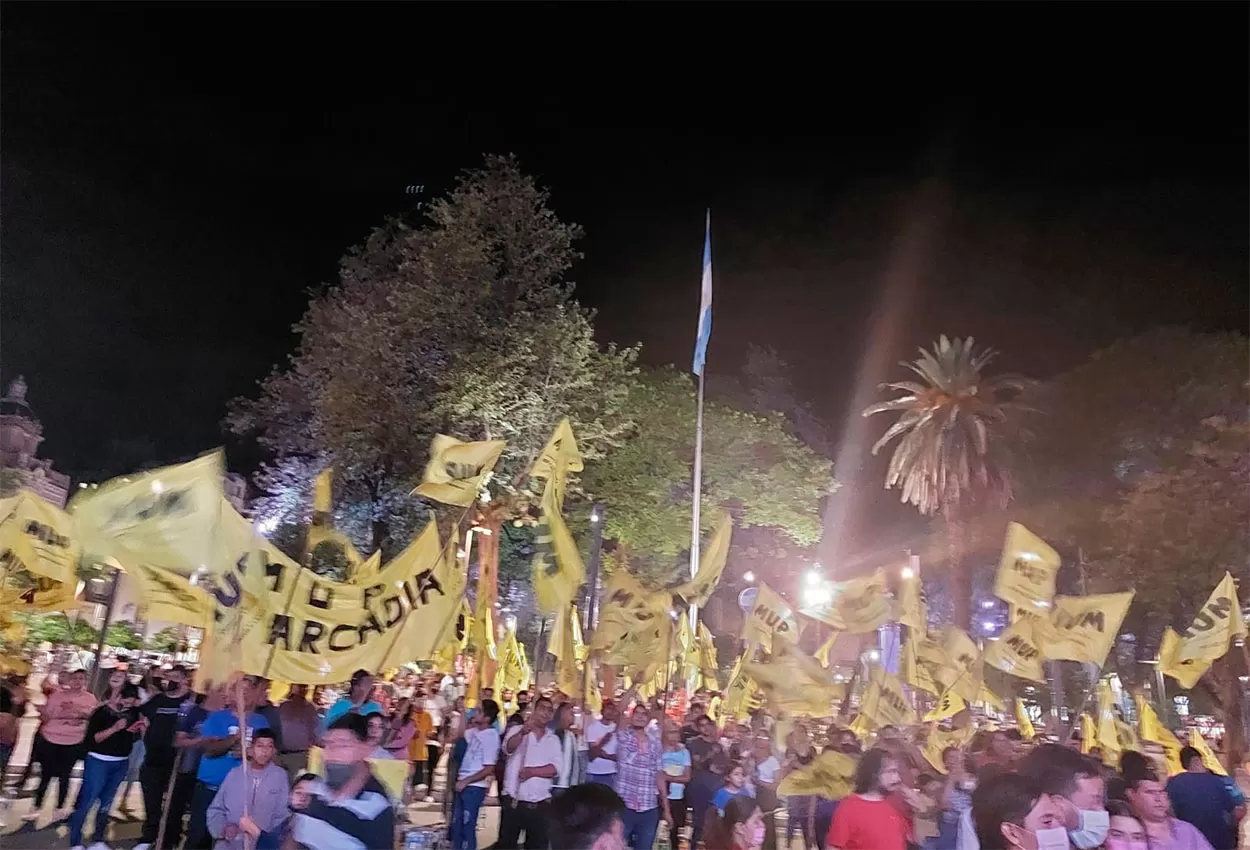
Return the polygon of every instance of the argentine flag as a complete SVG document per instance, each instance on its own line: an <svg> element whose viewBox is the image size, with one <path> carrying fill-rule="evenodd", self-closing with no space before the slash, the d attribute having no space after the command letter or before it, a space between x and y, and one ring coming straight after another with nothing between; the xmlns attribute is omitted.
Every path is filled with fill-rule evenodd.
<svg viewBox="0 0 1250 850"><path fill-rule="evenodd" d="M706 357L706 353L712 327L712 272L710 238L710 209L707 216L703 257L701 299L693 364L693 373L702 377Z"/></svg>

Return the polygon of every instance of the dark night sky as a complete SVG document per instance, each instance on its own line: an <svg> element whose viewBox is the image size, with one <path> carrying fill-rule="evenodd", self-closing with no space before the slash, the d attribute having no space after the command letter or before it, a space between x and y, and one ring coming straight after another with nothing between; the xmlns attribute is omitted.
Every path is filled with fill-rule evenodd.
<svg viewBox="0 0 1250 850"><path fill-rule="evenodd" d="M1050 376L1121 334L1172 321L1210 328L1247 327L1247 5L1243 4L991 4L613 5L181 4L6 4L2 42L3 217L0 364L5 380L23 372L46 431L45 454L72 473L98 469L133 451L171 460L220 443L223 408L289 352L307 288L333 278L337 257L385 215L409 208L408 183L439 192L484 153L513 152L552 189L554 209L587 228L576 279L605 339L643 342L648 362L688 361L695 325L703 208L713 208L717 306L710 369L735 372L749 341L775 346L796 368L802 390L839 431L897 239L916 214L910 200L923 178L937 188L932 235L888 353L891 364L940 333L972 335L1003 350L1000 368Z"/></svg>

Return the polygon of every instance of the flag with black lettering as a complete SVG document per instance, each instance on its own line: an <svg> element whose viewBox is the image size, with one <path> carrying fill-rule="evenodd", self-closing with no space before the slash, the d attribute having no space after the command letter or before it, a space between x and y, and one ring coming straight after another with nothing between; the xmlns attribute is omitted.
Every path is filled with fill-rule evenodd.
<svg viewBox="0 0 1250 850"><path fill-rule="evenodd" d="M936 706L923 717L925 722L946 720L953 717L961 711L967 710L967 702L954 690L949 690L939 698Z"/></svg>
<svg viewBox="0 0 1250 850"><path fill-rule="evenodd" d="M1246 636L1246 627L1238 601L1236 585L1230 573L1226 573L1204 604L1184 635L1178 635L1169 628L1165 630L1165 638L1159 655L1163 673L1175 679L1185 688L1192 688L1215 660L1226 654L1236 638Z"/></svg>
<svg viewBox="0 0 1250 850"><path fill-rule="evenodd" d="M563 518L559 504L549 486L543 497L540 518L535 533L535 546L532 570L533 589L538 610L547 614L561 612L573 602L586 577L580 553Z"/></svg>
<svg viewBox="0 0 1250 850"><path fill-rule="evenodd" d="M562 506L564 498L568 474L584 470L584 463L575 439L569 419L565 417L560 421L546 445L533 464L529 473L529 479L547 480L545 490L550 492L553 503L557 506Z"/></svg>
<svg viewBox="0 0 1250 850"><path fill-rule="evenodd" d="M1043 657L1036 635L1036 630L1046 625L1046 618L1022 613L997 640L989 642L984 651L984 662L1007 673L1035 682L1045 683L1042 661Z"/></svg>
<svg viewBox="0 0 1250 850"><path fill-rule="evenodd" d="M430 450L430 459L425 469L422 483L414 490L413 494L446 504L464 507L474 504L488 481L506 445L502 440L463 442L447 435L438 434L433 439Z"/></svg>
<svg viewBox="0 0 1250 850"><path fill-rule="evenodd" d="M76 570L82 546L77 539L73 521L70 515L28 491L23 491L0 507L0 573L14 574L23 572L60 582L74 583L77 579Z"/></svg>
<svg viewBox="0 0 1250 850"><path fill-rule="evenodd" d="M916 714L907 697L902 683L879 665L872 665L868 685L861 699L860 712L878 728L887 725L909 725L916 722Z"/></svg>
<svg viewBox="0 0 1250 850"><path fill-rule="evenodd" d="M635 669L665 654L669 627L673 624L669 616L673 598L665 592L646 590L624 566L619 566L609 576L599 608L599 620L593 634L591 651L601 653L600 663L625 666Z"/></svg>
<svg viewBox="0 0 1250 850"><path fill-rule="evenodd" d="M1007 602L1026 611L1035 612L1049 610L1054 596L1056 577L1061 563L1058 553L1050 546L1019 523L1009 523L994 589L995 595Z"/></svg>
<svg viewBox="0 0 1250 850"><path fill-rule="evenodd" d="M894 606L884 571L880 570L871 575L838 583L826 582L806 594L799 612L825 623L839 630L852 634L872 632L894 619Z"/></svg>
<svg viewBox="0 0 1250 850"><path fill-rule="evenodd" d="M1054 602L1054 609L1048 625L1037 638L1044 658L1050 660L1070 660L1091 663L1101 667L1109 652L1134 596L1134 592L1129 592L1080 596L1056 596Z"/></svg>
<svg viewBox="0 0 1250 850"><path fill-rule="evenodd" d="M778 795L789 797L819 797L830 800L839 800L849 795L852 789L856 763L851 757L837 751L828 751L820 754L808 764L800 766L785 776L777 788Z"/></svg>
<svg viewBox="0 0 1250 850"><path fill-rule="evenodd" d="M798 622L790 605L766 584L761 582L752 609L744 619L742 638L749 645L758 645L771 652L773 648L774 636L787 641L798 641Z"/></svg>
<svg viewBox="0 0 1250 850"><path fill-rule="evenodd" d="M224 467L222 451L216 451L190 462L113 480L96 490L81 490L69 505L83 545L83 559L102 563L120 547L125 554L118 554L119 560L139 561L186 576L196 573L219 573L229 568L220 539L221 507L225 500L223 485Z"/></svg>

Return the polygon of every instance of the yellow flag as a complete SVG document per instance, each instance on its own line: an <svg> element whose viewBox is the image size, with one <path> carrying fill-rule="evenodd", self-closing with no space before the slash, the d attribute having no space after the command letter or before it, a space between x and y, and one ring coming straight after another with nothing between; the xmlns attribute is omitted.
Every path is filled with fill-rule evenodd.
<svg viewBox="0 0 1250 850"><path fill-rule="evenodd" d="M581 638L580 618L575 605L568 605L568 614L555 616L548 652L557 658L556 671L557 684L560 690L569 695L575 695L582 689L580 684L583 673L582 663L585 659L585 647L578 648Z"/></svg>
<svg viewBox="0 0 1250 850"><path fill-rule="evenodd" d="M718 659L713 636L704 622L700 621L698 627L697 647L699 656L699 670L702 681L700 686L711 692L719 691L718 675L719 671Z"/></svg>
<svg viewBox="0 0 1250 850"><path fill-rule="evenodd" d="M1014 700L1017 725L1023 738L1027 741L1033 741L1036 736L1036 731L1021 699L1017 698Z"/></svg>
<svg viewBox="0 0 1250 850"><path fill-rule="evenodd" d="M927 607L921 579L914 571L909 568L904 571L901 581L899 595L899 622L914 629L923 630L927 628Z"/></svg>
<svg viewBox="0 0 1250 850"><path fill-rule="evenodd" d="M315 477L313 487L313 513L318 514L328 514L332 513L333 500L332 496L333 486L333 467L326 467Z"/></svg>
<svg viewBox="0 0 1250 850"><path fill-rule="evenodd" d="M1044 634L1037 635L1044 658L1054 660L1071 660L1091 663L1102 666L1112 646L1135 593L1130 591L1122 593L1100 594L1076 597L1072 596L1056 596L1053 614Z"/></svg>
<svg viewBox="0 0 1250 850"><path fill-rule="evenodd" d="M141 560L145 563L187 576L198 570L218 574L228 568L219 538L222 505L226 504L223 487L224 467L222 453L217 451L190 462L113 480L97 490L81 490L69 506L83 543L83 555L87 560L103 562L120 546L129 554L124 560Z"/></svg>
<svg viewBox="0 0 1250 850"><path fill-rule="evenodd" d="M774 655L768 662L746 661L742 666L743 672L753 681L768 703L776 709L821 717L833 714L833 703L845 697L846 686L828 681L828 672L813 659L803 657L801 652L794 650L788 645L778 643L778 649L783 651Z"/></svg>
<svg viewBox="0 0 1250 850"><path fill-rule="evenodd" d="M1054 597L1056 576L1060 566L1060 558L1055 550L1021 524L1013 522L1009 524L994 588L995 595L1007 602L1024 610L1035 612L1049 609Z"/></svg>
<svg viewBox="0 0 1250 850"><path fill-rule="evenodd" d="M705 605L718 584L728 557L733 526L731 516L723 511L714 533L701 553L700 561L696 574L691 580L680 585L673 589L673 593L682 597L689 603L701 606Z"/></svg>
<svg viewBox="0 0 1250 850"><path fill-rule="evenodd" d="M1042 660L1042 653L1035 633L1039 627L1045 628L1046 623L1044 618L1032 615L1018 616L997 641L990 641L984 651L984 662L1007 673L1035 682L1045 682Z"/></svg>
<svg viewBox="0 0 1250 850"><path fill-rule="evenodd" d="M1164 673L1180 682L1183 687L1192 688L1213 662L1226 654L1235 637L1246 635L1246 625L1243 620L1237 596L1236 586L1230 573L1226 573L1183 636L1167 629L1160 653L1160 662Z"/></svg>
<svg viewBox="0 0 1250 850"><path fill-rule="evenodd" d="M808 595L799 612L851 634L871 632L893 619L894 608L884 571L879 570L872 575L839 583L827 583Z"/></svg>
<svg viewBox="0 0 1250 850"><path fill-rule="evenodd" d="M729 717L740 720L748 716L750 712L760 707L763 703L757 696L758 687L745 670L746 658L745 652L737 660L730 674L722 709Z"/></svg>
<svg viewBox="0 0 1250 850"><path fill-rule="evenodd" d="M574 599L585 578L585 571L579 551L561 515L560 503L556 501L549 485L542 502L539 522L536 529L532 579L537 607L544 613L551 614L563 611Z"/></svg>
<svg viewBox="0 0 1250 850"><path fill-rule="evenodd" d="M1097 736L1104 764L1113 767L1118 767L1121 749L1117 725L1118 716L1114 707L1114 700L1109 681L1101 680L1097 689Z"/></svg>
<svg viewBox="0 0 1250 850"><path fill-rule="evenodd" d="M903 645L902 675L904 681L911 686L934 696L938 696L945 690L935 677L936 666L928 657L933 653L941 650L919 630L913 630ZM926 654L920 651L919 644L929 643Z"/></svg>
<svg viewBox="0 0 1250 850"><path fill-rule="evenodd" d="M445 504L466 507L474 503L489 479L506 445L502 440L465 442L440 434L434 437L430 449L430 459L425 469L422 483L412 493Z"/></svg>
<svg viewBox="0 0 1250 850"><path fill-rule="evenodd" d="M534 463L529 474L530 479L547 479L546 491L550 491L554 505L562 506L564 497L568 473L583 471L584 465L569 420L566 416L557 426L548 442Z"/></svg>
<svg viewBox="0 0 1250 850"><path fill-rule="evenodd" d="M1208 771L1226 777L1228 773L1210 748L1205 739L1195 727L1190 729L1190 745L1200 753L1204 764Z"/></svg>
<svg viewBox="0 0 1250 850"><path fill-rule="evenodd" d="M203 586L193 585L184 577L140 562L124 565L127 575L134 579L139 590L140 608L145 619L177 623L197 628L205 628L214 615L214 600Z"/></svg>
<svg viewBox="0 0 1250 850"><path fill-rule="evenodd" d="M885 671L880 665L874 665L871 671L868 684L861 700L860 712L877 727L888 725L903 726L916 722L916 715L907 698L902 683L894 676Z"/></svg>
<svg viewBox="0 0 1250 850"><path fill-rule="evenodd" d="M958 713L967 709L967 702L954 690L949 690L940 697L936 706L923 717L924 722L939 721L954 717Z"/></svg>
<svg viewBox="0 0 1250 850"><path fill-rule="evenodd" d="M646 590L623 566L612 572L606 583L600 608L599 621L593 635L591 650L603 653L601 663L617 665L630 664L639 655L655 658L664 654L670 621L671 597L666 593Z"/></svg>
<svg viewBox="0 0 1250 850"><path fill-rule="evenodd" d="M1080 750L1082 754L1087 755L1095 748L1099 746L1098 730L1094 719L1086 713L1080 714L1081 744Z"/></svg>
<svg viewBox="0 0 1250 850"><path fill-rule="evenodd" d="M506 689L515 692L528 689L530 681L530 669L522 647L517 639L515 629L508 629L501 649L494 682L495 693L500 696ZM572 693L578 693L575 687Z"/></svg>
<svg viewBox="0 0 1250 850"><path fill-rule="evenodd" d="M832 652L840 632L835 630L830 635L820 646L815 652L814 657L827 669L831 667L833 662Z"/></svg>
<svg viewBox="0 0 1250 850"><path fill-rule="evenodd" d="M849 795L852 789L856 765L853 759L840 752L829 751L820 754L808 764L801 766L784 777L776 790L779 796L814 796L834 800L841 799Z"/></svg>
<svg viewBox="0 0 1250 850"><path fill-rule="evenodd" d="M972 725L946 733L935 726L930 728L924 746L921 751L925 758L934 769L945 776L948 772L942 756L945 751L951 747L961 748L965 746L976 731Z"/></svg>
<svg viewBox="0 0 1250 850"><path fill-rule="evenodd" d="M23 491L8 501L0 512L0 573L11 577L23 572L73 586L77 579L76 570L82 547L78 540L71 516L45 501L34 493Z"/></svg>
<svg viewBox="0 0 1250 850"><path fill-rule="evenodd" d="M19 588L9 583L0 594L0 607L9 615L20 613L27 614L71 609L77 605L76 596L77 587L75 582L57 582L42 576L33 576L27 575Z"/></svg>
<svg viewBox="0 0 1250 850"><path fill-rule="evenodd" d="M798 622L790 605L766 584L761 583L752 610L744 619L742 638L749 645L758 645L771 652L773 648L774 635L783 640L790 642L798 640Z"/></svg>
<svg viewBox="0 0 1250 850"><path fill-rule="evenodd" d="M1144 741L1158 745L1163 750L1168 776L1176 775L1185 769L1180 760L1181 743L1172 732L1161 723L1153 707L1139 694L1135 699L1139 718L1140 736Z"/></svg>

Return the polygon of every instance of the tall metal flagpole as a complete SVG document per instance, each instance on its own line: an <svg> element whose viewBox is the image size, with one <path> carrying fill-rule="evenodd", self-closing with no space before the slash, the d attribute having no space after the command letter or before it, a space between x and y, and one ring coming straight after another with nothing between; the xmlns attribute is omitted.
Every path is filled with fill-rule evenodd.
<svg viewBox="0 0 1250 850"><path fill-rule="evenodd" d="M702 263L701 298L693 370L698 377L696 435L693 477L693 498L690 571L692 579L697 575L700 559L700 536L704 394L704 380L706 352L711 330L712 314L712 278L710 232L710 209L706 213L705 242ZM697 604L691 603L689 610L689 626L692 641L697 634L698 614Z"/></svg>

